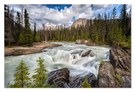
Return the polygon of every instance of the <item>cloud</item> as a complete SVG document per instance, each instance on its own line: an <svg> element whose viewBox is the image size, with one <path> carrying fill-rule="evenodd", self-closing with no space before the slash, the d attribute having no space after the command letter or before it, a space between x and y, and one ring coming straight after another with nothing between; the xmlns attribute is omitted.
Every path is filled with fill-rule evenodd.
<svg viewBox="0 0 135 92"><path fill-rule="evenodd" d="M26 8L29 14L29 16L32 20L31 21L37 22L38 27L41 28L43 23L44 24L47 26L52 25L61 25L70 26L73 22L75 19L82 18L87 18L89 19L94 17L99 13L109 12L110 11L115 7L119 6L120 5L107 4L109 5L105 4L74 4L67 8L66 6L62 9L59 8L61 7L50 8L45 5L29 4L25 5L9 5L15 8L13 9L16 11L21 11L22 8ZM128 9L131 8L129 4Z"/></svg>

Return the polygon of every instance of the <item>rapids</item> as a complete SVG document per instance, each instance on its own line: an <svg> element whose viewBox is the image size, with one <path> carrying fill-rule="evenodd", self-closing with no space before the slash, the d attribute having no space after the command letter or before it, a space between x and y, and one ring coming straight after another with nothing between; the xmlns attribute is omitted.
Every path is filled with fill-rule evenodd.
<svg viewBox="0 0 135 92"><path fill-rule="evenodd" d="M75 76L78 75L83 76L89 73L90 72L94 74L97 78L99 66L100 65L100 61L109 61L109 47L93 46L89 46L78 44L66 42L57 42L58 43L56 44L62 44L62 46L51 48L45 49L40 53L31 54L27 55L13 56L6 56L5 59L5 84L6 88L8 84L9 83L13 82L15 70L17 65L19 64L19 61L24 60L24 61L27 65L29 68L30 75L31 77L34 73L34 69L37 67L37 63L36 60L40 57L44 59L45 61L44 63L46 68L48 71L49 72L59 69L63 68L67 68L70 70L70 74L71 76ZM81 55L91 49L93 56L88 55L84 57L81 57ZM53 42L55 44L56 42Z"/></svg>

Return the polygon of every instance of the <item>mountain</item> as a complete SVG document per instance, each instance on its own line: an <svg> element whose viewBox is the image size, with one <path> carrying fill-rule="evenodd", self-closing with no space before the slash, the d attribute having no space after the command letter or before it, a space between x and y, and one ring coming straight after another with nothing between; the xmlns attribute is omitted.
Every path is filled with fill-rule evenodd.
<svg viewBox="0 0 135 92"><path fill-rule="evenodd" d="M80 18L76 20L75 20L71 26L72 27L77 28L79 26L85 26L87 24L88 20L89 19L84 18Z"/></svg>

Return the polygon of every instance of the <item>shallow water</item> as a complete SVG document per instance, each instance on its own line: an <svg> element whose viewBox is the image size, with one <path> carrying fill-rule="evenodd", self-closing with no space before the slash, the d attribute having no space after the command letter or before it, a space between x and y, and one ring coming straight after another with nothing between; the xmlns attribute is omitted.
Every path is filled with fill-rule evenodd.
<svg viewBox="0 0 135 92"><path fill-rule="evenodd" d="M78 75L83 76L91 72L92 73L97 77L98 73L99 65L100 65L100 61L109 61L109 48L105 47L97 46L89 46L72 43L66 42L54 42L52 43L62 44L62 46L51 48L53 49L44 49L43 52L39 53L31 54L27 55L13 56L6 56L5 59L5 84L6 88L8 84L9 83L13 82L14 76L13 78L15 71L16 67L19 63L19 61L24 60L24 61L27 65L29 68L30 76L34 74L34 70L37 66L37 64L36 60L40 57L42 57L45 61L45 66L48 71L48 72L63 68L67 68L70 70L70 74L71 76L75 76ZM82 53L84 53L88 51L88 50L92 50L93 56L89 56L91 55L85 57L81 57Z"/></svg>

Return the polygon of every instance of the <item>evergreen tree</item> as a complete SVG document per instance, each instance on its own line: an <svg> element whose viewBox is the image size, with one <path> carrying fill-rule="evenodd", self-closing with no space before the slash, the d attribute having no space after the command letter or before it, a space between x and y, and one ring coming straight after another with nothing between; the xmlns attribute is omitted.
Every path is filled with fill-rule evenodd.
<svg viewBox="0 0 135 92"><path fill-rule="evenodd" d="M120 20L120 25L122 29L124 34L127 34L128 28L128 18L126 10L127 10L126 5L127 4L123 4L121 11L120 18L121 22Z"/></svg>
<svg viewBox="0 0 135 92"><path fill-rule="evenodd" d="M25 25L24 28L25 26L24 31L25 44L31 44L33 40L33 36L30 28L29 17L29 15L26 9L25 8L24 15L24 21Z"/></svg>
<svg viewBox="0 0 135 92"><path fill-rule="evenodd" d="M117 15L116 10L116 8L114 6L112 13L112 19L115 19L116 17L116 13Z"/></svg>
<svg viewBox="0 0 135 92"><path fill-rule="evenodd" d="M36 41L36 23L34 23L34 32L33 37L33 41Z"/></svg>
<svg viewBox="0 0 135 92"><path fill-rule="evenodd" d="M34 85L33 86L38 88L41 87L39 88L46 87L46 84L45 84L47 76L46 74L47 70L45 69L44 65L43 61L44 63L44 59L43 59L39 57L38 61L37 59L38 66L39 67L35 69L35 73L37 73L31 77L33 77L33 81Z"/></svg>
<svg viewBox="0 0 135 92"><path fill-rule="evenodd" d="M16 68L16 73L14 75L15 79L14 80L14 84L10 84L9 87L16 88L25 88L30 87L31 83L30 82L29 74L29 70L27 66L24 62L25 61L21 61L20 63Z"/></svg>

